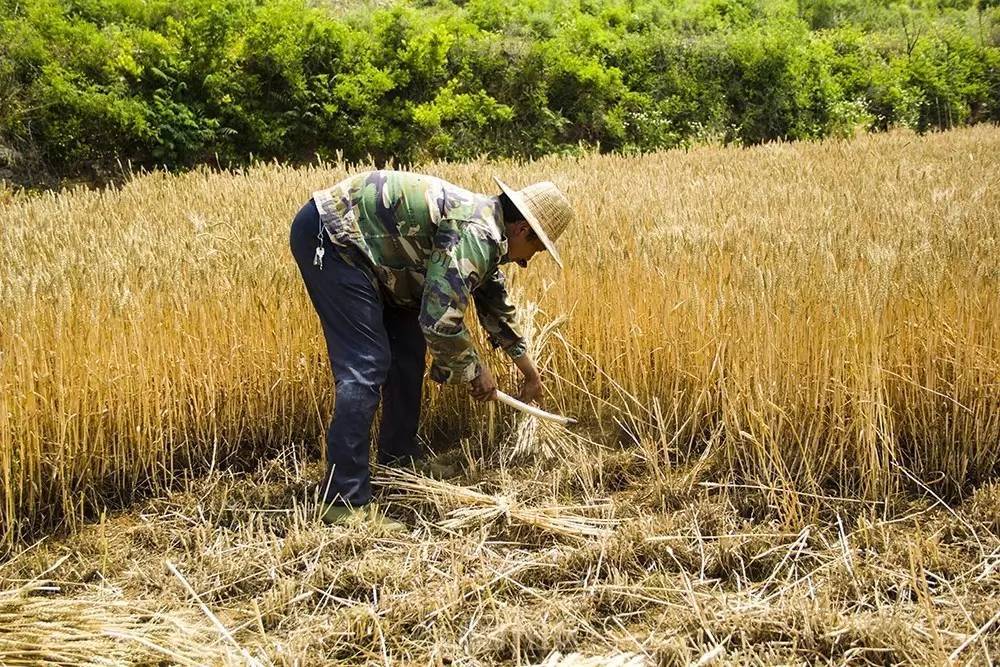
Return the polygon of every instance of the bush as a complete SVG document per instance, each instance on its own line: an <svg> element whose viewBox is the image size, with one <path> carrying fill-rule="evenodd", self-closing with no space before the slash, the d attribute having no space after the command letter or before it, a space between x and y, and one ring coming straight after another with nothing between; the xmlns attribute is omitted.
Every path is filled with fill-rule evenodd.
<svg viewBox="0 0 1000 667"><path fill-rule="evenodd" d="M292 0L25 0L0 6L0 155L5 163L37 164L60 176L113 172L119 160L143 166L186 167L212 159L239 166L254 157L301 161L333 156L403 163L431 158L463 160L482 155L528 157L594 146L603 151L641 152L712 139L748 144L779 139L817 138L906 125L922 132L965 123L1000 120L1000 10L992 1L954 0L934 4L847 0L686 0L671 5L649 0L400 0L386 7L336 14Z"/></svg>

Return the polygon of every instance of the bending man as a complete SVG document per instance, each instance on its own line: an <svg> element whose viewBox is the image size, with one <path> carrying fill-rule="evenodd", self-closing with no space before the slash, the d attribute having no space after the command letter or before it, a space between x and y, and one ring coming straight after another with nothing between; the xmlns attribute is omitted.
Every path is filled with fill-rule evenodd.
<svg viewBox="0 0 1000 667"><path fill-rule="evenodd" d="M489 368L479 359L463 320L470 299L492 344L505 350L525 378L518 398L530 403L543 391L540 376L514 324L514 313L499 265L511 261L524 268L536 253L547 250L562 267L554 244L573 217L569 202L551 182L541 182L515 192L497 178L501 193L493 196L471 192L432 176L384 170L361 173L313 195L291 223L290 246L322 325L336 388L335 411L327 433L327 473L324 483L324 522L338 522L370 503L369 443L372 421L380 400L384 403L377 450L380 463L391 465L421 458L416 436L426 349L433 358L429 376L438 383L466 383L474 400L494 400L497 387Z"/></svg>

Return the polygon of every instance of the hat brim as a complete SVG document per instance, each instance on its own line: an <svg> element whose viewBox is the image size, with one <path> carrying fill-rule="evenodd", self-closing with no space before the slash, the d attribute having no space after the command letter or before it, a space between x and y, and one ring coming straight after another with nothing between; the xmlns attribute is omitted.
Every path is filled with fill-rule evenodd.
<svg viewBox="0 0 1000 667"><path fill-rule="evenodd" d="M528 207L526 201L520 193L510 188L502 181L498 177L494 176L493 178L504 193L506 194L521 213L531 228L539 238L560 269L564 267L560 256L554 244L550 239L538 221Z"/></svg>

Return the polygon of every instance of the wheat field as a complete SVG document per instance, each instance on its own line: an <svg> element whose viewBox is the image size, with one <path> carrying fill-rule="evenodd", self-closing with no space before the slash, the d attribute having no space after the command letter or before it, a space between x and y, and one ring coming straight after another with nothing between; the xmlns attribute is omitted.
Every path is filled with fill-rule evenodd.
<svg viewBox="0 0 1000 667"><path fill-rule="evenodd" d="M871 500L916 484L951 496L995 473L1000 452L1000 130L981 127L925 137L895 134L813 144L777 144L748 149L708 147L638 157L592 156L512 164L430 164L419 168L486 193L493 173L518 185L549 178L565 189L579 215L562 242L568 266L561 276L547 258L510 277L518 303L531 304L532 328L549 328L537 353L543 362L551 408L580 418L599 438L660 443L662 466L703 458L723 477L790 491L814 493L824 490ZM0 207L0 299L5 315L0 325L0 524L5 542L58 522L74 523L106 504L127 503L138 489L156 489L177 471L247 460L301 441L318 442L333 398L320 333L287 248L288 221L310 192L340 179L350 169L342 164L299 168L265 165L234 173L148 174L115 189L20 197ZM496 408L476 411L461 392L430 388L423 433L439 442L487 429L495 439L506 415Z"/></svg>
<svg viewBox="0 0 1000 667"><path fill-rule="evenodd" d="M405 536L324 527L316 521L314 487L320 476L319 446L334 397L321 334L287 247L288 224L310 191L334 182L359 165L259 166L244 171L138 175L117 189L10 196L0 207L0 529L5 557L0 564L0 663L117 664L440 664L639 665L836 663L841 664L991 664L1000 650L1000 485L995 480L1000 453L1000 128L982 126L922 137L898 132L843 141L736 148L710 146L637 157L594 155L516 163L430 164L418 168L487 193L494 173L515 186L549 178L565 189L579 216L562 240L563 274L546 257L508 275L531 350L543 371L549 409L581 420L570 430L524 418L498 405L474 406L462 389L429 386L420 434L438 458L458 464L461 474L445 481L379 468L373 478L379 498L411 531ZM516 376L501 356L489 355L503 389L516 390Z"/></svg>

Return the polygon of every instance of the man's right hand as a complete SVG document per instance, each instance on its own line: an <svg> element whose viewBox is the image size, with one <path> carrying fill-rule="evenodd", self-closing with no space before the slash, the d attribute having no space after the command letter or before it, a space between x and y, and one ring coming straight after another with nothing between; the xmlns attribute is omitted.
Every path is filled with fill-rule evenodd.
<svg viewBox="0 0 1000 667"><path fill-rule="evenodd" d="M483 364L480 374L470 382L470 393L473 399L480 401L490 401L496 399L497 386L492 374L488 368Z"/></svg>

